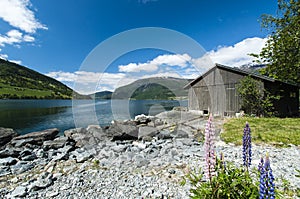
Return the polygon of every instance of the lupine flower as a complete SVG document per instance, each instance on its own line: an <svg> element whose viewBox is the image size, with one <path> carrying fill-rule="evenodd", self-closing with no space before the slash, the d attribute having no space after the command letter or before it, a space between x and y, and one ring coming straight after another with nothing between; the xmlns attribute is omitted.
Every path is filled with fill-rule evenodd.
<svg viewBox="0 0 300 199"><path fill-rule="evenodd" d="M251 143L251 130L249 126L248 122L246 122L246 125L244 129L243 140L243 158L244 166L248 167L246 168L248 169L251 164L251 159L252 161L251 157L252 155L251 146L252 148Z"/></svg>
<svg viewBox="0 0 300 199"><path fill-rule="evenodd" d="M271 170L269 156L267 153L266 158L263 167L261 167L260 176L260 189L259 194L260 194L259 198L262 199L275 199L275 190L274 177L272 173L272 168Z"/></svg>
<svg viewBox="0 0 300 199"><path fill-rule="evenodd" d="M212 115L210 115L210 116L207 123L206 122L205 135L205 158L206 164L205 175L207 179L211 180L211 179L215 172L216 159L215 154L215 131L212 122Z"/></svg>
<svg viewBox="0 0 300 199"><path fill-rule="evenodd" d="M258 166L258 170L261 174L264 164L264 162L263 157L261 157L260 162Z"/></svg>

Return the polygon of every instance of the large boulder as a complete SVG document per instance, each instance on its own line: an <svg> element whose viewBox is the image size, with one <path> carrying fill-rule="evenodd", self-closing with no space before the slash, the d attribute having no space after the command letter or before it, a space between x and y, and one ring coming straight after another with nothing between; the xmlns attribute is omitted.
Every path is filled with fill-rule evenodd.
<svg viewBox="0 0 300 199"><path fill-rule="evenodd" d="M56 137L59 132L60 131L56 128L52 128L54 129L49 129L37 132L34 132L19 136L13 138L11 141L12 144L18 147L28 144L41 145L42 145L44 141L48 140L52 140Z"/></svg>
<svg viewBox="0 0 300 199"><path fill-rule="evenodd" d="M110 127L106 130L106 134L108 137L112 137L112 139L113 141L118 140L134 140L138 138L138 130L137 126L131 123L123 123L114 121Z"/></svg>
<svg viewBox="0 0 300 199"><path fill-rule="evenodd" d="M141 126L143 127L139 127L138 135L138 139L141 139L145 137L152 137L156 136L159 132L157 128L155 127L145 126Z"/></svg>
<svg viewBox="0 0 300 199"><path fill-rule="evenodd" d="M43 145L46 149L57 149L61 148L65 146L68 140L68 137L67 137L62 136L58 137L53 140L49 140L44 142Z"/></svg>
<svg viewBox="0 0 300 199"><path fill-rule="evenodd" d="M105 139L105 138L102 128L98 126L89 126L87 129L83 128L78 128L67 130L64 133L64 135L70 139L75 141L76 145L76 147L82 147L86 146L95 145L99 143L100 141Z"/></svg>
<svg viewBox="0 0 300 199"><path fill-rule="evenodd" d="M9 142L15 137L19 135L14 131L14 130L10 128L6 128L0 127L0 148Z"/></svg>

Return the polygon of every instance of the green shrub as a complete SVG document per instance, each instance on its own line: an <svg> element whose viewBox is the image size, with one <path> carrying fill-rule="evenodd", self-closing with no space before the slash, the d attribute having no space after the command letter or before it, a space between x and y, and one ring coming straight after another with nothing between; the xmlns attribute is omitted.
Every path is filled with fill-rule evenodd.
<svg viewBox="0 0 300 199"><path fill-rule="evenodd" d="M192 187L190 191L191 193L190 197L194 199L224 199L228 198L233 199L253 199L259 197L258 182L254 182L251 177L249 172L246 172L244 168L239 168L228 162L226 164L218 159L216 167L216 176L212 177L211 181L203 181L203 174L200 169L200 172L192 172L188 173L182 183L184 185L186 181L190 181ZM253 173L252 174L257 174Z"/></svg>

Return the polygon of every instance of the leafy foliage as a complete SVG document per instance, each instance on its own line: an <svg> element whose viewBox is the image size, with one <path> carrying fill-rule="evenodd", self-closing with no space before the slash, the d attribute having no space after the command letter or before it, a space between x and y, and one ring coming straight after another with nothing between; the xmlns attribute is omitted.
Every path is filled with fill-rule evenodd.
<svg viewBox="0 0 300 199"><path fill-rule="evenodd" d="M296 0L278 0L278 15L274 16L265 14L261 17L262 21L261 25L271 33L265 46L262 50L259 55L252 55L257 58L257 62L264 63L268 63L266 68L261 71L264 74L279 80L291 82L300 84L300 15L300 1Z"/></svg>
<svg viewBox="0 0 300 199"><path fill-rule="evenodd" d="M196 199L223 199L227 198L236 199L245 199L258 198L259 194L258 187L256 183L252 179L249 173L245 172L243 168L239 168L228 162L225 163L218 159L217 158L216 172L216 176L212 177L211 181L203 181L203 174L201 173L191 172L186 175L186 179L183 183L188 179L191 183L192 187L190 191L191 191L191 198Z"/></svg>
<svg viewBox="0 0 300 199"><path fill-rule="evenodd" d="M255 80L249 76L243 78L237 88L240 96L242 100L242 107L241 107L245 112L246 114L259 116L262 115L266 116L270 116L274 114L273 109L274 109L273 104L273 100L275 100L279 98L276 96L271 96L266 90L262 88L262 82L257 80Z"/></svg>

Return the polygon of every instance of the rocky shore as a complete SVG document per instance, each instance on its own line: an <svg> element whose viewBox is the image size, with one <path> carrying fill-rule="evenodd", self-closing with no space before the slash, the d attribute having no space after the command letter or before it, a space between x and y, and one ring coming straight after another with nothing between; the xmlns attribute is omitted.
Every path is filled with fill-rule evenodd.
<svg viewBox="0 0 300 199"><path fill-rule="evenodd" d="M132 120L126 121L115 121L108 127L90 126L86 128L71 129L64 132L64 136L59 136L59 129L51 129L19 136L11 129L0 128L1 141L0 160L0 198L7 198L181 198L189 198L190 185L179 186L183 177L188 170L202 168L204 164L203 131L207 118L185 111L175 111L165 112L153 117L141 115ZM278 179L276 184L279 188L283 188L281 177L290 181L290 188L300 188L299 180L294 176L297 174L295 169L300 169L300 146L291 146L287 148L277 148L269 146L259 146L253 145L253 167L257 167L259 158L269 151L274 176ZM217 152L223 152L227 161L231 161L238 165L242 164L242 146L236 146L217 140ZM221 131L223 120L215 118L217 136Z"/></svg>

